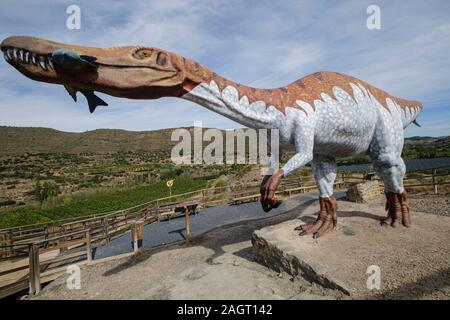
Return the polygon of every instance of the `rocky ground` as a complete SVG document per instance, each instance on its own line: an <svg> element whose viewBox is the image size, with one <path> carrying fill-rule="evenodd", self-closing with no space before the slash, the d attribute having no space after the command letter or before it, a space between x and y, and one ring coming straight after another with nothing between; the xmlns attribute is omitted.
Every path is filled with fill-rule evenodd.
<svg viewBox="0 0 450 320"><path fill-rule="evenodd" d="M409 199L411 209L414 211L424 212L439 215L450 216L450 193L444 194L418 193L420 194L410 194Z"/></svg>

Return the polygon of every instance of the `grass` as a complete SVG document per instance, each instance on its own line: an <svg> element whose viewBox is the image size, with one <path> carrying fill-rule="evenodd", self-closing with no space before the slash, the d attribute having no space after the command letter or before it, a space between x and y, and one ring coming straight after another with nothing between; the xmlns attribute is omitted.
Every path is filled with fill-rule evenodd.
<svg viewBox="0 0 450 320"><path fill-rule="evenodd" d="M31 205L4 211L0 215L0 229L30 224L45 222L50 222L62 219L74 217L98 214L127 208L159 198L168 196L168 190L163 180L149 185L142 185L129 188L99 188L81 192L74 193L70 195L63 195L47 200L42 206L36 205ZM207 185L207 180L196 179L186 176L180 176L175 179L172 194L178 194L203 188Z"/></svg>

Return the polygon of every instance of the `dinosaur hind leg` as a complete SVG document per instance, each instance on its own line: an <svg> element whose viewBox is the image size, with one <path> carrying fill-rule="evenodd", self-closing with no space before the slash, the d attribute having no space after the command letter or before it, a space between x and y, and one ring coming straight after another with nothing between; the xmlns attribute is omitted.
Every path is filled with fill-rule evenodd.
<svg viewBox="0 0 450 320"><path fill-rule="evenodd" d="M400 156L380 155L374 162L374 169L383 181L385 187L387 218L380 222L384 226L398 227L400 223L407 227L411 226L411 215L407 199L407 194L403 186L403 180L406 169L403 161Z"/></svg>
<svg viewBox="0 0 450 320"><path fill-rule="evenodd" d="M337 217L336 213L337 209L337 203L335 198L333 195L333 186L336 176L336 163L334 158L317 158L316 156L312 163L314 174L319 191L319 201L320 209L317 220L311 223L301 225L295 228L295 230L301 230L300 235L308 235L312 234L315 239L324 235L335 227L337 222Z"/></svg>

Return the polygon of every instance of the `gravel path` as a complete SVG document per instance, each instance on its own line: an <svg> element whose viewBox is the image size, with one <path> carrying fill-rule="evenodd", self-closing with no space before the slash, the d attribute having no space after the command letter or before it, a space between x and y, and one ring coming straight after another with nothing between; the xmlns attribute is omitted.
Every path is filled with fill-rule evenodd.
<svg viewBox="0 0 450 320"><path fill-rule="evenodd" d="M410 206L412 211L424 212L434 214L446 216L450 216L450 194L440 194L436 195L427 193L427 194L421 193L423 194L410 194L409 199Z"/></svg>

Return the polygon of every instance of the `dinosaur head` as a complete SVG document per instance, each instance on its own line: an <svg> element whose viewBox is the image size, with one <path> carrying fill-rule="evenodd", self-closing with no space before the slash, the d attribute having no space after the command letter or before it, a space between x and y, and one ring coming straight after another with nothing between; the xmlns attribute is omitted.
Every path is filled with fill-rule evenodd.
<svg viewBox="0 0 450 320"><path fill-rule="evenodd" d="M102 92L113 96L134 99L154 99L166 96L179 96L182 91L182 84L185 77L181 63L181 59L178 55L155 48L132 46L113 48L97 48L63 44L27 36L13 36L5 39L1 44L1 49L5 57L6 61L27 77L37 81L64 85L71 96L76 100L76 91L82 92L88 100L89 106L92 113L97 105L108 105L95 95L94 91Z"/></svg>

